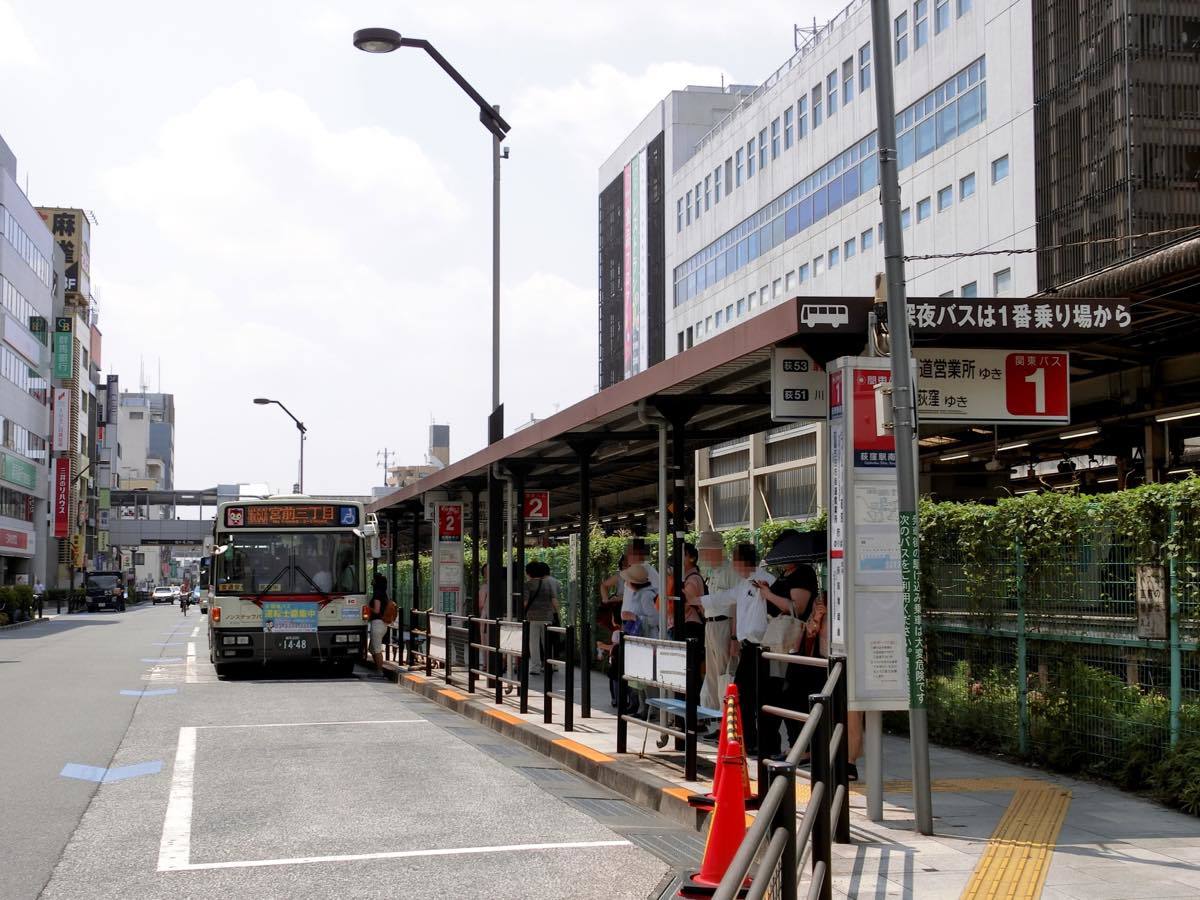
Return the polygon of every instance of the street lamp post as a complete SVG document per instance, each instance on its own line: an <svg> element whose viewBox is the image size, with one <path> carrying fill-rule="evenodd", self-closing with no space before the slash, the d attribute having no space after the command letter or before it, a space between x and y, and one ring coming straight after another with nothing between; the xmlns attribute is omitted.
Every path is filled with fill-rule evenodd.
<svg viewBox="0 0 1200 900"><path fill-rule="evenodd" d="M352 42L358 49L375 54L389 53L404 47L414 47L425 51L478 106L480 122L492 134L493 203L492 268L492 372L491 377L492 411L488 421L488 444L496 443L504 437L503 411L500 396L500 160L507 157L507 150L501 146L511 127L500 114L499 107L488 103L476 89L425 39L403 37L395 30L384 28L368 28L355 31ZM503 543L503 482L489 469L488 480L488 577L490 616L499 619L506 607L502 557L500 550Z"/></svg>
<svg viewBox="0 0 1200 900"><path fill-rule="evenodd" d="M307 430L303 422L290 412L284 404L277 400L265 398L256 398L252 401L257 405L277 405L292 419L300 433L300 445L297 493L304 494L304 446Z"/></svg>

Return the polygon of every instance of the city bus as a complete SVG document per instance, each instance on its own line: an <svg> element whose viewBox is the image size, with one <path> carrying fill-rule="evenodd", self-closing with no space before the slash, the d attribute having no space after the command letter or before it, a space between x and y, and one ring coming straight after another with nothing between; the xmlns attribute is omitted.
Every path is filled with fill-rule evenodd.
<svg viewBox="0 0 1200 900"><path fill-rule="evenodd" d="M209 581L209 630L210 658L219 676L235 668L283 661L320 663L348 675L366 642L368 611L366 548L369 536L361 502L327 501L298 496L221 502L215 519Z"/></svg>

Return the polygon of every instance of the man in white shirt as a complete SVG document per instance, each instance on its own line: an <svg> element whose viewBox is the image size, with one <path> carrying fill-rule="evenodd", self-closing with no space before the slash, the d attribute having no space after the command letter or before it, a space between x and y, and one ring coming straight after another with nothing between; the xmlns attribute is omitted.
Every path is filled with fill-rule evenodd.
<svg viewBox="0 0 1200 900"><path fill-rule="evenodd" d="M741 578L734 590L736 604L734 608L733 637L730 642L730 653L739 660L734 680L738 690L746 746L742 749L749 755L757 755L758 748L757 712L759 703L756 665L757 653L752 649L760 644L768 623L766 603L757 587L758 582L771 583L772 577L758 566L757 552L753 544L743 543L734 548L733 569Z"/></svg>
<svg viewBox="0 0 1200 900"><path fill-rule="evenodd" d="M720 710L722 701L720 679L727 672L730 661L730 643L732 635L733 608L735 604L733 589L740 579L725 560L723 539L718 532L709 530L701 533L697 543L700 570L707 587L707 594L701 598L705 619L705 675L701 695L701 705Z"/></svg>

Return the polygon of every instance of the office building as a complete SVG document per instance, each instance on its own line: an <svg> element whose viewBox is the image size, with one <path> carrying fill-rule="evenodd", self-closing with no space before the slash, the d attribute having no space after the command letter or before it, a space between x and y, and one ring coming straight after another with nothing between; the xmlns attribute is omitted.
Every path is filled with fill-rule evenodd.
<svg viewBox="0 0 1200 900"><path fill-rule="evenodd" d="M47 340L48 327L62 301L63 257L36 211L18 185L17 159L0 137L0 299L3 305L3 342L0 346L0 497L0 584L34 583L47 577L47 522L49 508L50 357Z"/></svg>
<svg viewBox="0 0 1200 900"><path fill-rule="evenodd" d="M175 419L174 398L172 394L143 392L121 392L118 396L117 407L118 433L120 440L120 457L118 467L120 486L125 490L174 491L174 431ZM131 550L131 560L137 582L143 585L165 583L171 575L172 547L168 545L147 545L137 548L121 548ZM122 514L151 519L174 519L175 507L168 505L148 504L133 510L126 509Z"/></svg>
<svg viewBox="0 0 1200 900"><path fill-rule="evenodd" d="M434 472L446 467L450 463L449 425L431 424L429 428L429 445L425 462L421 464L407 465L387 466L385 474L385 486L381 495L409 485Z"/></svg>
<svg viewBox="0 0 1200 900"><path fill-rule="evenodd" d="M966 0L892 2L891 29L904 246L906 265L909 296L1028 296L1172 240L1200 217L1200 58L1194 53L1200 21L1187 3L1085 3ZM703 134L675 143L671 167L666 169L662 331L649 334L648 360L677 354L789 297L873 294L875 275L883 269L873 46L869 3L855 0ZM792 426L702 452L697 463L697 526L722 528L817 512L821 504L822 425ZM601 170L599 307L602 386L605 348L612 345L611 314L618 284L603 251L609 228L611 158ZM644 122L622 146L621 156L645 138ZM1038 254L993 252L1042 247Z"/></svg>

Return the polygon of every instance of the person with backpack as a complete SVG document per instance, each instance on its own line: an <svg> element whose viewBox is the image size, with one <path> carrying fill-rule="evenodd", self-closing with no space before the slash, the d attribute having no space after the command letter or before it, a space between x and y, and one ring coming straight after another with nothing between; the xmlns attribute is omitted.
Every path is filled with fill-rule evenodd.
<svg viewBox="0 0 1200 900"><path fill-rule="evenodd" d="M369 649L375 665L377 675L383 678L383 642L389 625L395 621L398 609L394 601L390 600L387 595L387 578L377 571L372 580L372 596L369 608Z"/></svg>

